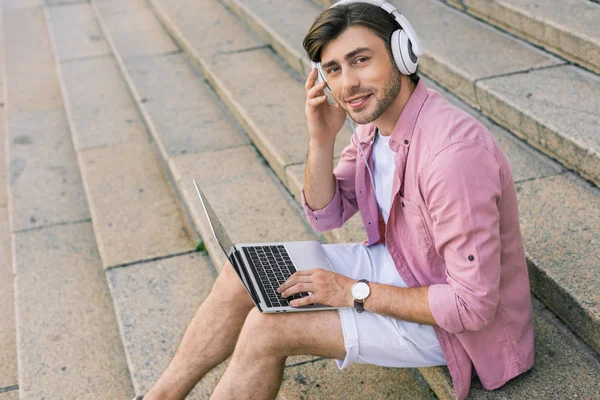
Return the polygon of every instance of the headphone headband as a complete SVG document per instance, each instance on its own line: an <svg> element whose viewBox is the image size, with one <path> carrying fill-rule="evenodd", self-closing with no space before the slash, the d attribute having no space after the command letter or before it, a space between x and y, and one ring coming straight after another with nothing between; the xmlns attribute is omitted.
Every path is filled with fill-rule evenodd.
<svg viewBox="0 0 600 400"><path fill-rule="evenodd" d="M417 35L415 30L405 16L400 13L393 5L384 0L341 0L328 8L332 8L337 6L355 3L367 3L381 8L393 16L397 23L405 32L410 40L412 47L412 51L418 58L423 54L420 40Z"/></svg>

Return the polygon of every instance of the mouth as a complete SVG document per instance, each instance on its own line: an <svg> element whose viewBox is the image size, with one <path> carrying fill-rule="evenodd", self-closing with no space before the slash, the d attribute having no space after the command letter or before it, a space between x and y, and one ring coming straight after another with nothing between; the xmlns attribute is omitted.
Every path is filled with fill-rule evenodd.
<svg viewBox="0 0 600 400"><path fill-rule="evenodd" d="M356 109L361 107L365 105L372 95L373 94L369 94L367 95L353 98L351 101L347 101L347 102L351 108Z"/></svg>

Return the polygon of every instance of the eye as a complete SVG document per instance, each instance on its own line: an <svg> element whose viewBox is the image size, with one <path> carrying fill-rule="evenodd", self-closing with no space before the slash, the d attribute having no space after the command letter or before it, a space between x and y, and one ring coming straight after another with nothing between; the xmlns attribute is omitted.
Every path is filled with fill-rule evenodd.
<svg viewBox="0 0 600 400"><path fill-rule="evenodd" d="M355 62L358 63L362 63L368 61L369 58L367 57L361 57L357 58Z"/></svg>
<svg viewBox="0 0 600 400"><path fill-rule="evenodd" d="M338 72L336 71L340 68L333 66L335 67L330 67L327 71L326 70L327 74L332 74L330 73Z"/></svg>

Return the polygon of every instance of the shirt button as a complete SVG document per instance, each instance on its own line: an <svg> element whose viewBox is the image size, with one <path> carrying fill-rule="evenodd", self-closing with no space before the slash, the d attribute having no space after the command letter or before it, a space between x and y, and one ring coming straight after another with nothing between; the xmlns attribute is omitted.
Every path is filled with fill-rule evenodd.
<svg viewBox="0 0 600 400"><path fill-rule="evenodd" d="M407 141L406 139L404 142L405 145L408 145L409 143L408 139Z"/></svg>
<svg viewBox="0 0 600 400"><path fill-rule="evenodd" d="M474 256L473 255L469 255L468 258L469 261L473 261L474 260Z"/></svg>

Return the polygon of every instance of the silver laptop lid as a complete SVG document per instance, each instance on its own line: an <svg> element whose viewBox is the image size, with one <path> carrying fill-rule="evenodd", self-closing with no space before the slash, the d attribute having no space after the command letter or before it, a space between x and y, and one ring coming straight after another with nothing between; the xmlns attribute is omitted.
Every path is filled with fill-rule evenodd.
<svg viewBox="0 0 600 400"><path fill-rule="evenodd" d="M193 181L194 185L199 196L204 210L209 222L212 231L219 244L225 253L228 258L233 247L233 244L211 207L208 201L201 191L194 179Z"/></svg>

